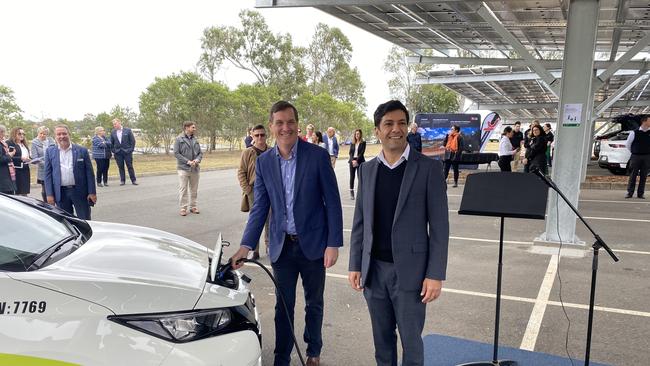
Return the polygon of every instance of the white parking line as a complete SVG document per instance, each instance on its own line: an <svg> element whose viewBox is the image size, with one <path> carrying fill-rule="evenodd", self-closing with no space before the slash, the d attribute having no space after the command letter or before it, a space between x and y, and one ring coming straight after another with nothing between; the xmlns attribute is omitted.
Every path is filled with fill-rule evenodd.
<svg viewBox="0 0 650 366"><path fill-rule="evenodd" d="M610 203L631 204L650 204L650 202L646 201L638 200L628 200L624 201L612 200L591 200L585 199L583 200L579 200L579 202L584 202L605 203Z"/></svg>
<svg viewBox="0 0 650 366"><path fill-rule="evenodd" d="M558 255L552 255L544 278L542 283L534 306L525 331L522 342L519 348L524 350L533 351L537 340L544 315L557 270L558 260Z"/></svg>

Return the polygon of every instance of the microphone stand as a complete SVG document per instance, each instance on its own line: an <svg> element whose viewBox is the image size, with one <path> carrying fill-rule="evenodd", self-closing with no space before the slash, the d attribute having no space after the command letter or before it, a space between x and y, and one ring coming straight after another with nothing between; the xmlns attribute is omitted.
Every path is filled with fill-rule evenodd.
<svg viewBox="0 0 650 366"><path fill-rule="evenodd" d="M615 262L619 262L619 259L602 239L591 227L552 180L542 173L538 168L532 171L561 197L596 239L592 246L593 250L592 271L589 310L586 347L585 356L585 361L584 365L588 366L590 361L590 353L593 321L595 297L597 272L598 266L599 250L603 247L606 251Z"/></svg>

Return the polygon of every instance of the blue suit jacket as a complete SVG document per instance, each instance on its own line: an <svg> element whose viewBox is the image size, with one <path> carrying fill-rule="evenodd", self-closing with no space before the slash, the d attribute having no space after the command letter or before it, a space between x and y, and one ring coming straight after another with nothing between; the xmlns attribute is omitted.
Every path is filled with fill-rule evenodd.
<svg viewBox="0 0 650 366"><path fill-rule="evenodd" d="M73 171L75 182L75 188L73 194L74 197L81 200L85 200L89 194L96 194L96 189L93 169L89 154L87 149L76 144L72 144L72 150L74 166ZM50 145L46 151L45 156L45 188L47 196L54 196L56 202L60 202L61 198L61 180L60 163L58 146L54 145Z"/></svg>
<svg viewBox="0 0 650 366"><path fill-rule="evenodd" d="M326 247L339 247L343 246L342 208L336 178L327 151L319 146L308 143L298 139L294 188L294 205L293 210L296 229L304 256L311 260L322 258ZM270 209L271 208L269 253L272 263L278 259L282 251L285 234L283 230L286 208L279 160L276 154L277 146L258 156L256 163L256 176L254 190L254 204L250 212L249 219L240 244L254 249L258 242Z"/></svg>
<svg viewBox="0 0 650 366"><path fill-rule="evenodd" d="M110 139L111 144L113 153L119 153L130 154L134 151L136 143L135 138L130 128L123 127L122 136L122 141L121 144L117 136L117 130L113 129L111 132Z"/></svg>
<svg viewBox="0 0 650 366"><path fill-rule="evenodd" d="M335 136L332 137L333 143L333 155L336 157L338 157L339 153L339 145ZM325 144L326 152L327 150L329 136L328 138L327 134L324 134L323 137L323 141Z"/></svg>

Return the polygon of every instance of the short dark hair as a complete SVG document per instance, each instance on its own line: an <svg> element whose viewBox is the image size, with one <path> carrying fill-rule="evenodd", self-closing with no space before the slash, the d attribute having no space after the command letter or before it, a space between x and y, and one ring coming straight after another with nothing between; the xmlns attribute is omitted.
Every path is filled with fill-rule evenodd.
<svg viewBox="0 0 650 366"><path fill-rule="evenodd" d="M183 124L183 128L184 130L189 127L193 125L195 125L197 124L193 121L185 121Z"/></svg>
<svg viewBox="0 0 650 366"><path fill-rule="evenodd" d="M265 129L264 125L260 124L259 124L255 126L250 129L250 131L252 131L261 129L265 130Z"/></svg>
<svg viewBox="0 0 650 366"><path fill-rule="evenodd" d="M380 123L383 116L389 112L397 110L402 110L406 114L406 118L407 122L410 120L409 113L406 107L398 100L391 100L378 106L374 113L374 123L375 127L378 127Z"/></svg>
<svg viewBox="0 0 650 366"><path fill-rule="evenodd" d="M505 135L513 131L512 127L508 126L506 126L503 131L502 134L503 135Z"/></svg>
<svg viewBox="0 0 650 366"><path fill-rule="evenodd" d="M459 130L461 130L459 125L456 124L451 126L452 128L453 129L459 132L461 131Z"/></svg>
<svg viewBox="0 0 650 366"><path fill-rule="evenodd" d="M516 125L521 125L521 122L519 121L517 121L513 124Z"/></svg>
<svg viewBox="0 0 650 366"><path fill-rule="evenodd" d="M551 124L549 123L545 123L545 126L549 128L550 130L551 128Z"/></svg>
<svg viewBox="0 0 650 366"><path fill-rule="evenodd" d="M269 118L269 122L273 122L273 114L280 111L283 111L289 108L293 110L295 119L297 123L299 121L298 112L296 108L290 103L286 101L281 100L273 104L271 108Z"/></svg>

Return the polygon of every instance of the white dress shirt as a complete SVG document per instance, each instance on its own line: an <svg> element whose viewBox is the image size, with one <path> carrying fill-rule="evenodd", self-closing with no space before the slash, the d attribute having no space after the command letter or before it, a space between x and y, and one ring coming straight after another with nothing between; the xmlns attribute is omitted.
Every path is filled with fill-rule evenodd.
<svg viewBox="0 0 650 366"><path fill-rule="evenodd" d="M630 132L626 141L626 145L627 149L631 152L631 147L633 142L635 138L635 132L634 130L630 131ZM648 130L650 128L646 128L640 127L639 129L644 132Z"/></svg>
<svg viewBox="0 0 650 366"><path fill-rule="evenodd" d="M384 154L382 149L377 157L377 158L383 164L391 170L396 168L403 163L403 162L408 160L408 157L410 152L410 148L409 144L406 144L406 147L400 158L393 165L389 164L385 158Z"/></svg>
<svg viewBox="0 0 650 366"><path fill-rule="evenodd" d="M61 181L61 186L71 186L75 185L74 173L73 172L74 162L71 144L67 149L58 148L59 154L60 165Z"/></svg>
<svg viewBox="0 0 650 366"><path fill-rule="evenodd" d="M122 143L122 136L123 128L122 130L121 128L117 130L116 133L117 138L120 144Z"/></svg>
<svg viewBox="0 0 650 366"><path fill-rule="evenodd" d="M515 152L509 138L505 135L504 134L501 138L499 146L499 150L498 155L500 156L504 156L513 155Z"/></svg>

